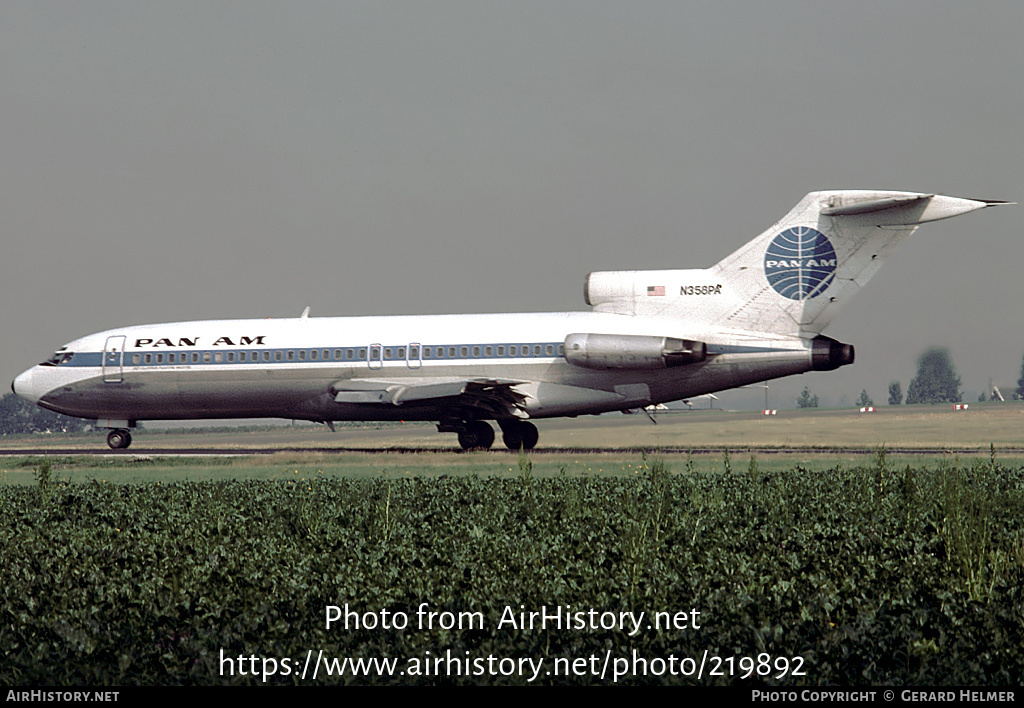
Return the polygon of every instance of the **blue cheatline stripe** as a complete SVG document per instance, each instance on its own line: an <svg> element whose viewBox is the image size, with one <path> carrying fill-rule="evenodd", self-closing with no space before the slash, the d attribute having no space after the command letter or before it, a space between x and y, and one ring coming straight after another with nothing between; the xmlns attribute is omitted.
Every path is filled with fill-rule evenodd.
<svg viewBox="0 0 1024 708"><path fill-rule="evenodd" d="M285 364L352 364L367 366L371 363L398 364L449 361L552 358L563 356L563 342L532 342L528 343L418 345L418 356L409 357L409 343L373 346L336 346L309 348L245 348L162 350L130 350L116 355L107 362L107 366L142 367L158 368L185 365L210 365L225 366L258 364L262 365ZM58 365L64 367L99 367L103 365L104 352L75 352L71 360ZM516 354L510 354L512 346L516 348Z"/></svg>
<svg viewBox="0 0 1024 708"><path fill-rule="evenodd" d="M123 367L149 367L156 368L186 365L208 365L225 366L258 364L263 365L286 364L342 364L366 366L370 364L405 364L409 362L422 363L450 361L551 358L563 356L563 344L559 342L528 343L420 345L420 357L407 359L409 344L379 345L383 355L375 354L367 361L369 346L351 347L339 346L311 348L210 349L175 351L130 350L124 353ZM793 352L797 350L740 345L708 345L708 354L773 353ZM59 365L69 367L101 367L103 358L103 352L75 352L71 360ZM119 355L107 365L118 367ZM516 355L509 354L511 346L516 348ZM403 357L398 356L399 349L403 351ZM139 362L135 364L134 357L139 357ZM162 355L162 361L157 361L158 355ZM456 353L449 357L451 349ZM429 348L430 356L424 355ZM499 347L504 353L498 355ZM442 357L436 354L441 349ZM150 362L144 359L149 354ZM541 353L535 353L538 346ZM174 361L169 360L173 353Z"/></svg>

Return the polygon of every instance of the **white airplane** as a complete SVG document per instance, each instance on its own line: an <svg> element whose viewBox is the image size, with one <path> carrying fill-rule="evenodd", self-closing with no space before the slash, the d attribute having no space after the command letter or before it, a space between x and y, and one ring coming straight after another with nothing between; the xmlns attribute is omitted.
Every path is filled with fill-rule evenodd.
<svg viewBox="0 0 1024 708"><path fill-rule="evenodd" d="M436 420L439 432L456 432L462 449L491 447L495 420L509 449L532 449L539 439L534 419L636 409L810 371L830 371L854 362L854 347L820 334L838 310L864 285L899 243L921 224L1004 203L916 193L860 190L811 192L778 223L709 269L595 272L586 278L585 296L590 312L319 318L267 319L181 322L123 327L78 338L12 381L13 392L51 411L92 419L107 429L110 448L128 448L131 428L140 420L279 417L324 422L347 420Z"/></svg>

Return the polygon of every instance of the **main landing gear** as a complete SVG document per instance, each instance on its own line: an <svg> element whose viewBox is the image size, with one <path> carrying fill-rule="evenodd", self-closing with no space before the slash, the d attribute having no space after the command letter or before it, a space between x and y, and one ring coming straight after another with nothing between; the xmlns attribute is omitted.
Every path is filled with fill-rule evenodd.
<svg viewBox="0 0 1024 708"><path fill-rule="evenodd" d="M463 450L488 449L493 445L495 438L495 433L491 425L485 421L477 420L464 421L460 420L446 420L440 422L437 427L439 432L453 432L457 433L459 444ZM535 425L529 422L516 420L499 420L498 424L502 431L502 439L507 448L511 450L529 450L534 448L539 438L539 433Z"/></svg>
<svg viewBox="0 0 1024 708"><path fill-rule="evenodd" d="M110 448L115 449L123 449L128 448L132 441L131 435L129 431L124 429L114 429L109 432L107 438L107 442Z"/></svg>
<svg viewBox="0 0 1024 708"><path fill-rule="evenodd" d="M512 421L499 421L499 426L501 427L503 435L503 442L508 449L513 450L530 450L535 447L539 439L539 432L535 425L529 422L516 420Z"/></svg>

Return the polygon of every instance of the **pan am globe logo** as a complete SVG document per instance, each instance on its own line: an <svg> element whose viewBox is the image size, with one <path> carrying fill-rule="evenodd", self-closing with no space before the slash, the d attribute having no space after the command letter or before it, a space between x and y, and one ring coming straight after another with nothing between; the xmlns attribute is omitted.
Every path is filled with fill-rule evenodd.
<svg viewBox="0 0 1024 708"><path fill-rule="evenodd" d="M792 300L804 300L816 297L826 290L834 278L837 265L836 253L832 245L825 235L810 227L794 227L781 232L773 238L765 253L764 268L769 284L781 295Z"/></svg>

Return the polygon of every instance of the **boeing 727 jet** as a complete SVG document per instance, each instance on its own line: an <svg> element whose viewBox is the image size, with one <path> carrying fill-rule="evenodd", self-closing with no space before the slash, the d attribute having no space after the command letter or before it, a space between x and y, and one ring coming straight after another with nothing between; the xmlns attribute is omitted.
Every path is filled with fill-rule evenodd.
<svg viewBox="0 0 1024 708"><path fill-rule="evenodd" d="M494 420L509 449L531 449L538 443L538 430L531 420L641 408L810 371L829 371L854 362L854 347L821 334L838 310L865 285L895 248L921 224L1004 203L907 192L846 190L809 193L776 225L708 269L594 272L585 281L586 312L324 318L201 321L128 326L78 338L13 380L13 392L51 411L96 420L96 426L110 428L108 443L112 448L128 448L136 421L276 417L317 421L436 421L440 432L455 432L463 449L488 448L494 443Z"/></svg>

